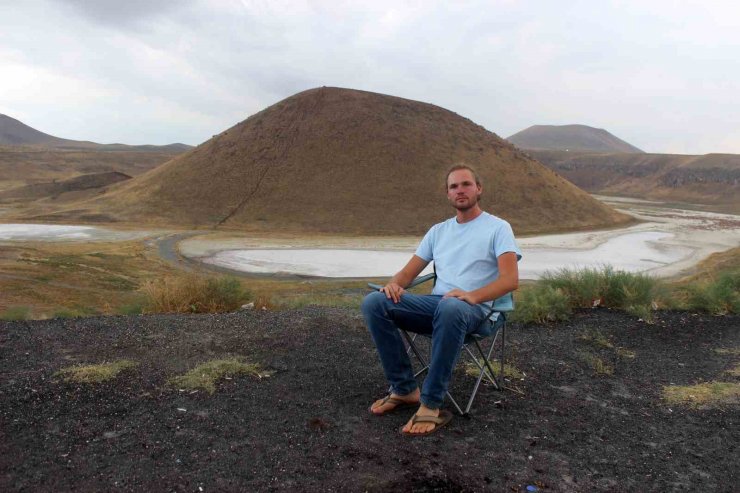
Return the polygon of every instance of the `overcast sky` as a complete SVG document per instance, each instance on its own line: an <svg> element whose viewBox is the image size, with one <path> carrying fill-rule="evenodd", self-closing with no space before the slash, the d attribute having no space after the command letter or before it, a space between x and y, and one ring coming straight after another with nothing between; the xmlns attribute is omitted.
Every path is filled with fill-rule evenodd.
<svg viewBox="0 0 740 493"><path fill-rule="evenodd" d="M504 137L535 124L583 124L603 128L645 151L696 154L715 152L740 153L740 1L648 0L411 2L375 0L364 2L319 1L183 0L0 0L0 111L41 131L64 138L133 144L200 143L258 111L302 90L324 85L362 89L427 102L452 110Z"/></svg>

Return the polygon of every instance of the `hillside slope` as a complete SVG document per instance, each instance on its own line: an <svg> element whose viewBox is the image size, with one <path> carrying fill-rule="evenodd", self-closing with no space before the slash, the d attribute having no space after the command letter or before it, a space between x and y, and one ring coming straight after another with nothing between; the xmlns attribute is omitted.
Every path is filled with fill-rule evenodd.
<svg viewBox="0 0 740 493"><path fill-rule="evenodd" d="M656 154L602 154L531 150L530 152L535 158L583 189L595 193L620 195L651 199L704 204L720 211L740 214L740 155L728 154L684 155Z"/></svg>
<svg viewBox="0 0 740 493"><path fill-rule="evenodd" d="M68 221L80 214L99 213L125 221L190 226L220 226L243 229L392 234L420 234L431 225L453 214L444 196L445 172L452 163L464 161L478 168L484 182L483 208L510 221L518 233L610 226L630 219L595 200L586 193L482 127L447 110L428 104L374 93L338 88L317 88L294 95L254 115L194 149L141 176L113 188L108 194L51 216Z"/></svg>
<svg viewBox="0 0 740 493"><path fill-rule="evenodd" d="M131 176L115 171L81 175L64 180L32 184L19 187L8 190L0 191L0 203L7 202L24 202L47 198L57 199L63 196L67 198L76 193L82 193L94 191L98 192L103 188L119 182L131 179Z"/></svg>
<svg viewBox="0 0 740 493"><path fill-rule="evenodd" d="M183 152L193 147L185 144L177 143L159 146L151 145L100 144L88 141L78 141L56 137L37 130L25 124L18 120L0 113L0 145L23 146L32 146L36 145L45 147L96 150L123 151L123 150L132 151L167 152L174 153Z"/></svg>
<svg viewBox="0 0 740 493"><path fill-rule="evenodd" d="M139 175L171 159L181 151L110 151L51 148L40 146L0 146L0 191L40 183L65 180L81 175L116 171L132 176Z"/></svg>
<svg viewBox="0 0 740 493"><path fill-rule="evenodd" d="M508 141L523 149L604 152L616 152L639 153L644 152L605 130L582 125L564 125L560 126L550 125L534 125L507 138Z"/></svg>

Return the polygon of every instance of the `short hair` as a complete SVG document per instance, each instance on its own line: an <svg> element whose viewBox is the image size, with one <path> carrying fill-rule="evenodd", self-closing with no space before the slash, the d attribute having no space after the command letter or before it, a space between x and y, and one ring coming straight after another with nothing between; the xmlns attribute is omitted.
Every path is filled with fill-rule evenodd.
<svg viewBox="0 0 740 493"><path fill-rule="evenodd" d="M447 172L445 180L445 191L448 187L448 180L451 173L455 171L462 170L466 170L470 171L474 178L477 186L482 186L481 180L476 170L470 166L463 163L452 165Z"/></svg>

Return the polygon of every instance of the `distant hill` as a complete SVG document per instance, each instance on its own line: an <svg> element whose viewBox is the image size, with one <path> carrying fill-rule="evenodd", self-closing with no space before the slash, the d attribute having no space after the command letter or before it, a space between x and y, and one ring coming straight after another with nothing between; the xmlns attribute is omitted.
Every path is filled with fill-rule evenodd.
<svg viewBox="0 0 740 493"><path fill-rule="evenodd" d="M126 222L244 229L416 235L454 213L444 197L445 172L452 163L464 161L478 168L485 185L483 208L510 221L518 233L610 226L632 220L593 198L502 139L469 120L438 106L380 94L340 88L318 88L299 93L258 113L204 143L145 174L111 188L109 192L93 200L75 204L68 209L35 216L40 219L72 221L79 217L107 217Z"/></svg>
<svg viewBox="0 0 740 493"><path fill-rule="evenodd" d="M0 202L31 201L46 198L57 199L65 195L68 200L72 197L81 198L79 192L98 191L102 188L123 181L131 179L131 176L118 172L104 172L77 176L64 180L27 185L0 192Z"/></svg>
<svg viewBox="0 0 740 493"><path fill-rule="evenodd" d="M84 149L88 150L133 151L183 152L193 147L185 144L177 143L162 146L148 145L102 144L86 141L78 141L60 138L39 131L19 121L4 114L0 114L0 145L25 146L41 146L57 148Z"/></svg>
<svg viewBox="0 0 740 493"><path fill-rule="evenodd" d="M508 141L523 149L603 152L613 152L642 153L643 151L620 139L605 130L582 125L565 125L561 126L547 125L534 125L507 138Z"/></svg>
<svg viewBox="0 0 740 493"><path fill-rule="evenodd" d="M690 155L608 153L604 154L557 151L532 151L531 155L584 190L595 193L627 196L655 200L703 204L717 211L740 214L740 155L726 154Z"/></svg>
<svg viewBox="0 0 740 493"><path fill-rule="evenodd" d="M103 150L37 146L0 145L0 191L35 184L66 180L82 175L110 172L119 172L131 176L139 175L169 160L182 152L153 147L159 150Z"/></svg>

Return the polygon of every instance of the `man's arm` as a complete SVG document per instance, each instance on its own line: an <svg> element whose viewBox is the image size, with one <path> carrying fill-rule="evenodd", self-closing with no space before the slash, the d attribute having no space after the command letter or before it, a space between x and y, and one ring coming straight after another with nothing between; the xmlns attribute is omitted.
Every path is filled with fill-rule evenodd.
<svg viewBox="0 0 740 493"><path fill-rule="evenodd" d="M480 288L473 291L464 291L460 289L454 289L444 295L444 297L455 297L472 305L494 300L518 288L519 278L516 252L507 252L502 254L498 258L499 278L492 282Z"/></svg>
<svg viewBox="0 0 740 493"><path fill-rule="evenodd" d="M407 264L397 273L390 280L380 291L384 293L388 299L392 299L394 303L398 303L402 294L407 286L422 272L429 262L414 254Z"/></svg>

